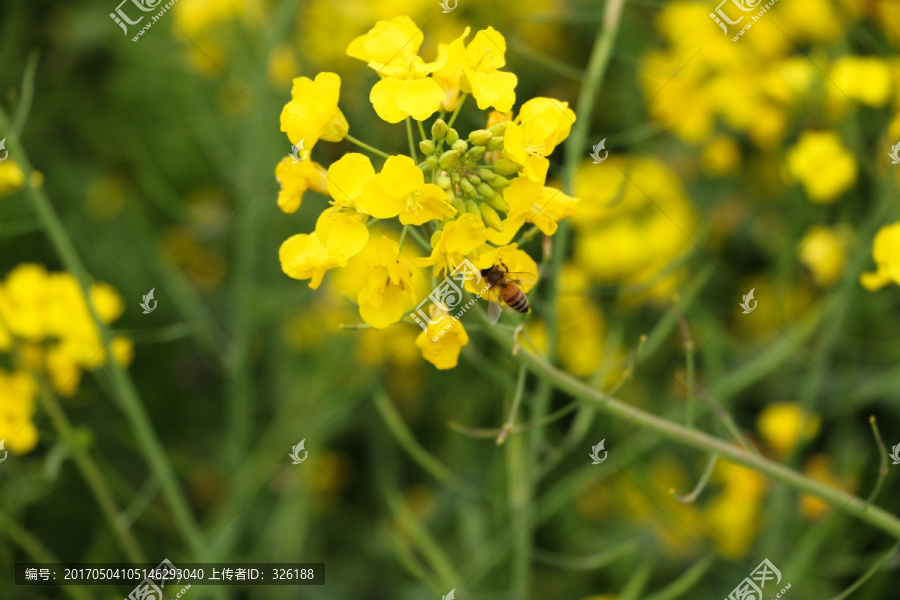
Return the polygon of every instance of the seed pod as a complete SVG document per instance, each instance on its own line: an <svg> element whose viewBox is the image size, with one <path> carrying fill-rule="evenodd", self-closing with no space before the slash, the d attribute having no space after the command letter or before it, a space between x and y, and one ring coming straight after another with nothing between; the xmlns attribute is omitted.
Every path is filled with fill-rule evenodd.
<svg viewBox="0 0 900 600"><path fill-rule="evenodd" d="M466 155L474 161L480 160L483 156L485 152L485 146L474 146L466 152Z"/></svg>
<svg viewBox="0 0 900 600"><path fill-rule="evenodd" d="M501 189L509 186L511 182L506 178L502 176L498 175L496 177L487 183L494 189Z"/></svg>
<svg viewBox="0 0 900 600"><path fill-rule="evenodd" d="M495 191L497 192L493 192L493 196L489 197L485 196L485 202L489 204L495 209L506 214L508 214L510 210L509 206L499 191Z"/></svg>
<svg viewBox="0 0 900 600"><path fill-rule="evenodd" d="M504 230L501 222L501 220L496 210L486 203L482 203L479 207L481 214L482 221L489 227L499 232Z"/></svg>
<svg viewBox="0 0 900 600"><path fill-rule="evenodd" d="M448 132L448 127L445 121L441 119L437 119L432 126L431 131L432 136L434 139L439 141L444 139Z"/></svg>
<svg viewBox="0 0 900 600"><path fill-rule="evenodd" d="M446 175L442 175L437 178L437 184L441 189L447 190L451 187L452 183L450 177Z"/></svg>
<svg viewBox="0 0 900 600"><path fill-rule="evenodd" d="M494 170L497 175L511 175L516 173L523 168L522 166L506 158L503 158L495 162L494 166Z"/></svg>
<svg viewBox="0 0 900 600"><path fill-rule="evenodd" d="M493 137L491 132L487 130L482 129L473 131L469 135L468 140L473 144L482 146L488 143Z"/></svg>
<svg viewBox="0 0 900 600"><path fill-rule="evenodd" d="M500 149L504 147L504 137L494 137L489 141L485 147L489 151L495 151Z"/></svg>
<svg viewBox="0 0 900 600"><path fill-rule="evenodd" d="M492 180L495 176L494 172L488 169L484 168L480 168L478 172L480 178L484 181L488 181Z"/></svg>
<svg viewBox="0 0 900 600"><path fill-rule="evenodd" d="M462 179L459 183L461 189L463 193L467 196L473 197L476 195L474 186L466 179Z"/></svg>
<svg viewBox="0 0 900 600"><path fill-rule="evenodd" d="M433 156L429 156L425 162L430 170L435 170L438 168L439 164L438 158Z"/></svg>
<svg viewBox="0 0 900 600"><path fill-rule="evenodd" d="M481 183L476 186L477 193L486 199L492 198L494 196L494 192L492 188L486 183Z"/></svg>
<svg viewBox="0 0 900 600"><path fill-rule="evenodd" d="M477 203L473 200L466 200L465 204L467 213L475 215L481 218L481 212Z"/></svg>
<svg viewBox="0 0 900 600"><path fill-rule="evenodd" d="M445 169L449 169L456 166L459 160L460 152L456 150L448 150L441 155L439 159L439 164L441 168Z"/></svg>
<svg viewBox="0 0 900 600"><path fill-rule="evenodd" d="M476 186L477 186L482 183L482 181L478 176L474 175L469 175L468 178L469 182Z"/></svg>
<svg viewBox="0 0 900 600"><path fill-rule="evenodd" d="M431 140L422 140L419 144L420 151L427 156L433 154L435 147L435 143Z"/></svg>
<svg viewBox="0 0 900 600"><path fill-rule="evenodd" d="M458 140L452 144L452 148L462 153L466 152L468 148L468 144L463 140Z"/></svg>
<svg viewBox="0 0 900 600"><path fill-rule="evenodd" d="M511 121L503 121L492 126L487 129L494 137L502 136L510 122Z"/></svg>
<svg viewBox="0 0 900 600"><path fill-rule="evenodd" d="M457 131L450 127L446 134L445 139L446 143L452 146L455 142L459 140L459 136Z"/></svg>
<svg viewBox="0 0 900 600"><path fill-rule="evenodd" d="M458 215L462 215L467 213L467 207L465 203L462 199L458 197L454 197L451 202L453 206L457 211Z"/></svg>

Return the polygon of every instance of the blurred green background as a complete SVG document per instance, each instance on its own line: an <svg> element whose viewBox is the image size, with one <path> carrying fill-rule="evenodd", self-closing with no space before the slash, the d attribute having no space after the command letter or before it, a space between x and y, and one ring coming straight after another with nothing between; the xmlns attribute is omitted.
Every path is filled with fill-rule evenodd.
<svg viewBox="0 0 900 600"><path fill-rule="evenodd" d="M560 415L494 443L515 395L519 363L474 324L457 368L440 372L422 359L409 322L383 330L341 328L361 321L339 289L313 290L281 273L277 248L292 234L310 231L327 199L311 192L292 216L277 210L274 167L292 148L278 122L294 78L329 70L342 76L341 106L354 136L393 154L407 151L402 129L378 120L367 97L376 75L344 52L348 43L382 20L406 14L425 32L425 60L466 28L497 28L508 40L507 67L519 77L516 109L531 96L550 96L576 105L605 9L604 2L535 0L501 4L460 1L453 13L429 2L181 0L135 43L109 18L115 2L5 2L0 9L0 103L11 120L22 114L14 133L0 129L11 155L0 166L0 313L7 275L26 262L66 272L17 165L29 162L91 279L114 287L123 303L110 328L134 345L127 373L189 510L178 517L122 395L123 378L109 365L86 372L73 390L36 396L28 416L38 435L32 447L13 450L0 469L0 598L125 598L130 587L45 588L13 586L13 564L49 556L68 562L128 561L76 457L88 458L147 561L325 562L327 586L222 588L220 598L435 599L455 588L457 598L612 600L724 597L766 557L780 568L793 600L833 598L874 566L881 568L851 597L870 600L895 598L898 565L891 535L750 469L720 460L696 503L679 503L669 492L688 493L701 477L708 456L563 394L532 374L525 378L518 424L529 423L543 401ZM897 170L888 154L900 138L900 8L888 0L780 0L735 43L709 17L714 3L628 1L591 120L576 122L592 145L605 138L610 159L595 166L581 147L575 180L561 181L562 147L551 158L551 175L582 199L568 231L559 286L535 292L525 348L545 354L554 330L556 364L600 390L621 386L618 399L683 425L687 396L695 396L696 427L734 442L713 406L722 406L759 453L823 483L866 498L878 480L880 454L867 419L875 414L888 447L900 442L900 288L868 291L859 276L876 270L871 244L878 229L899 219ZM30 346L0 340L0 369L28 371ZM898 509L896 467L890 467L876 503L892 514ZM9 380L0 380L0 412L26 413ZM317 145L314 159L325 166L354 148L345 142ZM484 114L469 106L458 117L461 132L484 127ZM586 454L603 438L611 460L595 467ZM752 287L760 309L745 315L737 304ZM287 453L303 439L310 458L292 466ZM138 303L152 287L159 309L143 315ZM524 246L538 262L545 258L540 235ZM685 331L696 349L695 363L685 362ZM60 408L72 429L61 429L49 403ZM188 597L214 597L212 588L194 587ZM637 362L628 358L649 334Z"/></svg>

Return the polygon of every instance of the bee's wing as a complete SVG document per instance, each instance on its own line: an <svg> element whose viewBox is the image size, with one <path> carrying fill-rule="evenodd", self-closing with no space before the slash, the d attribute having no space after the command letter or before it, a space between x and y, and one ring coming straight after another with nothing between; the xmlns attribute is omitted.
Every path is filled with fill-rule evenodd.
<svg viewBox="0 0 900 600"><path fill-rule="evenodd" d="M500 303L493 300L489 302L487 314L488 314L488 319L491 324L496 324L499 319L501 314L502 308Z"/></svg>
<svg viewBox="0 0 900 600"><path fill-rule="evenodd" d="M537 283L538 279L537 274L528 272L509 272L507 275L507 279L518 286L532 287Z"/></svg>

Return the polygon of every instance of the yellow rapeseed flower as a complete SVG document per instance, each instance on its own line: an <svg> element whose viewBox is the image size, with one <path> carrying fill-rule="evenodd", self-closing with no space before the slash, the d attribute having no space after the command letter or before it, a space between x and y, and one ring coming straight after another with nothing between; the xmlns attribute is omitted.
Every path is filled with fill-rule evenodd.
<svg viewBox="0 0 900 600"><path fill-rule="evenodd" d="M464 257L487 241L487 230L482 220L475 215L467 213L454 220L447 223L442 231L436 234L432 242L432 252L430 257L416 261L422 266L434 266L434 275L445 269L451 270L461 263Z"/></svg>
<svg viewBox="0 0 900 600"><path fill-rule="evenodd" d="M280 185L277 201L279 208L286 213L293 213L301 206L303 195L309 189L321 194L328 194L326 171L321 165L310 160L303 160L296 163L292 157L285 157L277 165L275 171L276 178Z"/></svg>
<svg viewBox="0 0 900 600"><path fill-rule="evenodd" d="M813 414L807 414L797 403L783 402L778 402L767 405L758 418L757 425L760 434L779 455L787 455L802 441L806 441L813 438L818 432L821 421L820 416Z"/></svg>
<svg viewBox="0 0 900 600"><path fill-rule="evenodd" d="M355 202L360 211L380 219L399 217L402 224L421 225L428 221L450 217L456 214L456 210L448 201L446 193L435 184L426 184L424 174L410 157L402 155L388 157L380 173L365 182L362 192Z"/></svg>
<svg viewBox="0 0 900 600"><path fill-rule="evenodd" d="M437 322L428 324L426 330L419 333L416 339L416 344L421 350L423 358L434 365L438 370L444 370L456 367L458 363L458 358L462 347L468 343L469 337L461 322L438 310L433 305L429 320Z"/></svg>
<svg viewBox="0 0 900 600"><path fill-rule="evenodd" d="M828 227L813 227L804 236L799 243L799 261L809 269L816 284L821 287L826 288L834 284L843 273L847 258L846 253L848 241L848 232L839 229Z"/></svg>
<svg viewBox="0 0 900 600"><path fill-rule="evenodd" d="M523 104L516 119L508 125L504 135L506 151L510 159L524 167L523 175L534 181L544 183L550 162L545 158L568 136L576 118L575 112L568 108L568 103L549 98L538 97L530 100Z"/></svg>
<svg viewBox="0 0 900 600"><path fill-rule="evenodd" d="M410 307L416 304L417 298L412 281L412 266L408 259L402 256L398 244L387 237L382 237L376 242L374 250L369 256L365 257L368 268L366 283L360 291L358 296L359 312L364 321L376 328L381 329L399 321Z"/></svg>
<svg viewBox="0 0 900 600"><path fill-rule="evenodd" d="M877 268L875 272L863 273L860 278L860 282L868 291L876 291L891 283L900 285L900 221L879 228L873 243L873 257Z"/></svg>
<svg viewBox="0 0 900 600"><path fill-rule="evenodd" d="M281 130L286 132L292 144L298 144L303 140L305 149L310 152L319 139L334 142L342 140L349 130L349 126L338 105L341 80L338 74L323 72L317 75L314 81L306 77L300 77L293 80L292 100L286 104L281 113Z"/></svg>
<svg viewBox="0 0 900 600"><path fill-rule="evenodd" d="M800 182L810 200L817 203L831 203L855 183L857 176L857 167L853 154L844 147L837 133L830 131L807 131L802 133L798 142L787 151L787 171L792 178Z"/></svg>
<svg viewBox="0 0 900 600"><path fill-rule="evenodd" d="M31 421L35 411L35 397L37 390L37 385L34 379L29 373L21 371L10 373L0 369L0 439L5 439L5 447L16 454L23 454L31 451L37 445L38 435L36 427Z"/></svg>
<svg viewBox="0 0 900 600"><path fill-rule="evenodd" d="M878 107L882 106L889 100L892 86L892 77L887 62L880 58L855 56L848 55L838 58L831 69L830 78L834 85L829 87L831 95L839 100L849 97L867 106Z"/></svg>
<svg viewBox="0 0 900 600"><path fill-rule="evenodd" d="M434 74L436 79L451 95L456 89L473 95L479 109L485 110L491 107L504 112L510 110L515 102L515 89L518 80L515 74L499 70L506 65L505 59L506 45L505 38L491 27L477 32L472 41L466 46L465 39L471 30L467 27L463 34L446 47L446 64Z"/></svg>

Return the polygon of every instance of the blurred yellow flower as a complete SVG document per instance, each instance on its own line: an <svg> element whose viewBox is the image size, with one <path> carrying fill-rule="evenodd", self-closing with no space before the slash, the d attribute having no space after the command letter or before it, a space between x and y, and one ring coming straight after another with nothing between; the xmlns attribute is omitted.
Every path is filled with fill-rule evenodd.
<svg viewBox="0 0 900 600"><path fill-rule="evenodd" d="M451 94L457 90L472 94L479 109L485 110L491 107L504 112L510 110L515 101L515 89L518 80L515 74L499 70L505 66L506 41L502 35L491 27L477 32L472 41L467 46L464 41L471 29L467 27L463 34L446 47L447 63L435 75L436 80Z"/></svg>
<svg viewBox="0 0 900 600"><path fill-rule="evenodd" d="M747 555L759 530L761 503L766 490L766 478L757 471L720 459L716 466L710 481L722 484L722 492L710 501L706 506L705 519L710 537L714 543L718 552L727 558L736 559Z"/></svg>
<svg viewBox="0 0 900 600"><path fill-rule="evenodd" d="M789 402L776 402L766 406L758 417L757 428L760 434L775 452L783 456L789 454L799 443L812 439L819 431L821 420L817 414L807 414L798 404Z"/></svg>
<svg viewBox="0 0 900 600"><path fill-rule="evenodd" d="M23 187L25 180L24 174L16 162L12 159L8 158L4 162L0 163L0 197L12 194Z"/></svg>
<svg viewBox="0 0 900 600"><path fill-rule="evenodd" d="M843 489L852 493L853 487L849 481L840 479L833 474L830 457L820 454L812 455L804 466L803 472L811 479L835 488ZM801 514L808 519L813 520L821 519L833 510L832 506L817 496L809 494L800 494L799 501Z"/></svg>
<svg viewBox="0 0 900 600"><path fill-rule="evenodd" d="M301 205L304 192L310 189L323 195L328 193L326 170L319 164L308 159L297 162L291 157L285 157L276 166L275 175L280 187L277 199L278 206L284 213L294 213Z"/></svg>
<svg viewBox="0 0 900 600"><path fill-rule="evenodd" d="M285 105L281 114L281 130L286 132L292 144L298 144L303 140L305 149L310 152L319 139L334 142L342 140L349 130L349 126L338 105L341 80L338 74L323 72L317 75L314 81L306 77L300 77L293 80L292 100Z"/></svg>
<svg viewBox="0 0 900 600"><path fill-rule="evenodd" d="M809 269L815 282L819 287L826 288L834 284L840 277L844 270L847 258L846 253L848 242L848 233L837 228L825 227L813 227L804 236L799 243L799 261Z"/></svg>
<svg viewBox="0 0 900 600"><path fill-rule="evenodd" d="M891 283L900 284L900 221L880 227L874 239L873 246L873 257L877 268L875 272L863 273L860 278L861 285L870 291L876 291Z"/></svg>
<svg viewBox="0 0 900 600"><path fill-rule="evenodd" d="M732 137L722 135L712 138L703 150L700 159L701 165L705 172L713 176L721 176L730 173L740 164L741 156L739 146Z"/></svg>
<svg viewBox="0 0 900 600"><path fill-rule="evenodd" d="M795 180L800 182L810 200L817 203L830 203L855 183L857 176L857 167L853 154L844 147L838 135L831 131L806 131L801 134L799 141L788 150L786 160L788 173Z"/></svg>
<svg viewBox="0 0 900 600"><path fill-rule="evenodd" d="M835 85L828 88L831 95L839 100L848 97L865 105L875 107L883 106L889 100L892 84L891 73L887 63L882 59L875 57L865 57L846 55L838 58L831 69L830 78Z"/></svg>
<svg viewBox="0 0 900 600"><path fill-rule="evenodd" d="M37 392L37 385L33 377L26 372L21 371L10 373L0 369L0 439L5 439L5 447L16 454L23 454L32 451L37 444L38 436L37 429L31 420L35 411L35 396Z"/></svg>

